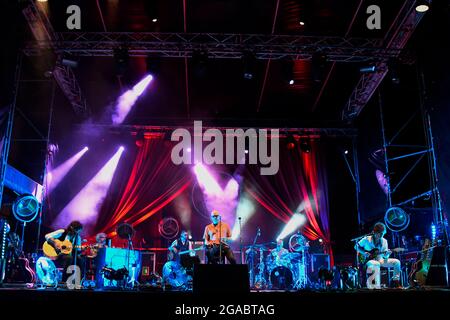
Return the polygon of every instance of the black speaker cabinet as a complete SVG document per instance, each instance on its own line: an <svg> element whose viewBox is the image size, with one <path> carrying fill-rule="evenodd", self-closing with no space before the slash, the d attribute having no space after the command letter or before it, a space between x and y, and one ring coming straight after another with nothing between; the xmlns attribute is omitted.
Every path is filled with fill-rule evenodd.
<svg viewBox="0 0 450 320"><path fill-rule="evenodd" d="M226 292L233 293L245 293L249 292L249 283L248 268L246 264L238 264L234 265L228 264L217 265L209 264L200 264L194 266L193 287L193 291L196 293L222 293Z"/></svg>
<svg viewBox="0 0 450 320"><path fill-rule="evenodd" d="M440 246L433 249L431 263L428 272L426 281L426 285L433 286L448 286L448 277L447 254L447 246Z"/></svg>

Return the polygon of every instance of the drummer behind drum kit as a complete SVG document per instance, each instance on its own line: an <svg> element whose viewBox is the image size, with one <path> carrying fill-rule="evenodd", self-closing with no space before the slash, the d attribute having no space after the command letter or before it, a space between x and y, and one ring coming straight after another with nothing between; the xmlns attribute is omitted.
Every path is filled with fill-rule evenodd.
<svg viewBox="0 0 450 320"><path fill-rule="evenodd" d="M246 252L247 257L245 262L249 265L250 281L251 288L258 290L271 289L284 290L305 288L308 284L307 269L307 261L306 257L308 253L308 243L304 237L300 234L294 234L289 240L289 244L290 252L284 248L280 255L272 253L278 249L269 249L273 246L274 242L249 246Z"/></svg>

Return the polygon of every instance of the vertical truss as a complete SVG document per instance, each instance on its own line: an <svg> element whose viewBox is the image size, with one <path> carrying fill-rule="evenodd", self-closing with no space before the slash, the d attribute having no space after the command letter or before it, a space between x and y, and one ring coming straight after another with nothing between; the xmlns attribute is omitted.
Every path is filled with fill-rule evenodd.
<svg viewBox="0 0 450 320"><path fill-rule="evenodd" d="M77 80L72 69L68 66L64 66L58 62L55 66L53 71L53 75L60 88L68 100L76 114L82 117L87 117L90 113L86 100L83 95ZM60 40L58 34L54 31L52 26L46 15L39 11L34 2L35 1L29 1L29 5L23 10L23 14L28 23L36 41L39 42L44 41L51 45L47 48L54 51L57 55L59 54L56 50L56 44ZM59 62L60 58L61 57L57 57Z"/></svg>
<svg viewBox="0 0 450 320"><path fill-rule="evenodd" d="M352 121L357 117L368 102L388 72L388 64L384 61L376 64L376 69L375 73L363 74L359 80L343 110L342 115L342 120ZM407 0L403 6L399 14L391 27L392 27L393 32L388 34L385 39L386 45L386 51L390 50L399 53L404 47L419 23L423 16L423 13L416 12L415 7L416 1L412 0Z"/></svg>

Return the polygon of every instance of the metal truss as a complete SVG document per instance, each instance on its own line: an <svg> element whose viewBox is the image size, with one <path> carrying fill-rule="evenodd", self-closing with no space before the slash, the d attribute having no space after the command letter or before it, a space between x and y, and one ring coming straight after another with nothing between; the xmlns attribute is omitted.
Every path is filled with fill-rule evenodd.
<svg viewBox="0 0 450 320"><path fill-rule="evenodd" d="M83 117L87 117L90 113L86 100L83 95L77 80L71 68L57 63L53 71L53 75L60 88L65 95L77 115ZM22 12L29 25L32 32L37 43L44 42L50 44L45 48L54 52L55 52L59 60L60 57L57 44L60 39L58 34L54 30L48 18L42 13L41 13L32 0L30 3ZM24 54L27 54L26 49Z"/></svg>
<svg viewBox="0 0 450 320"><path fill-rule="evenodd" d="M86 100L83 96L77 80L72 69L70 67L57 63L53 71L53 75L56 81L63 92L71 104L76 114L81 117L87 117L90 113L87 104Z"/></svg>
<svg viewBox="0 0 450 320"><path fill-rule="evenodd" d="M378 39L287 35L236 34L196 33L116 32L65 32L56 34L59 41L38 41L29 43L25 49L25 53L29 55L37 54L40 50L52 48L59 53L68 53L81 56L112 56L115 48L122 46L128 48L129 56L146 56L151 53L158 54L163 57L178 58L191 57L194 50L205 50L210 58L241 59L244 51L251 51L257 59L278 59L289 57L296 59L311 59L313 54L319 52L327 56L328 61L351 62L386 61L392 57L397 57L401 52L395 48L389 49L382 47L383 39Z"/></svg>
<svg viewBox="0 0 450 320"><path fill-rule="evenodd" d="M268 131L271 129L278 129L281 137L286 137L290 135L305 137L318 137L322 136L345 137L357 137L357 129L351 128L282 128L254 126L250 127L215 126L204 124L202 124L203 131L211 128L223 131L227 129L241 129L245 130L250 129L267 129ZM124 133L134 133L139 132L151 134L164 134L167 132L171 132L177 128L194 129L193 124L187 125L169 125L163 126L141 125L112 125L90 124L82 124L77 127L78 130L82 132L86 130L90 133L93 127L101 130Z"/></svg>
<svg viewBox="0 0 450 320"><path fill-rule="evenodd" d="M386 61L383 61L376 64L376 72L362 75L350 96L350 97L343 110L342 115L342 120L352 121L358 116L388 72L388 65ZM400 53L416 28L423 16L423 13L419 13L415 11L415 1L411 0L406 2L399 15L399 19L396 20L397 24L394 22L393 28L394 32L386 38L386 49L390 52L395 52Z"/></svg>

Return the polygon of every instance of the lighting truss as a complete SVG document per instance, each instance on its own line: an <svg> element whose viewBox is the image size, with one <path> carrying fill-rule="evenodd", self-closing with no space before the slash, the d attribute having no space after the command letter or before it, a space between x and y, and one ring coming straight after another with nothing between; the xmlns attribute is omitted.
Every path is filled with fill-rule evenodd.
<svg viewBox="0 0 450 320"><path fill-rule="evenodd" d="M119 46L126 46L130 56L146 56L150 53L156 53L163 57L177 58L192 57L192 53L196 50L205 50L210 58L241 59L244 51L252 51L257 59L281 59L287 57L295 59L309 60L318 51L327 56L328 61L349 62L387 61L390 57L397 57L400 52L396 48L390 49L383 48L381 39L332 37L326 36L278 35L244 34L191 33L123 32L63 32L56 34L58 41L36 41L28 43L24 52L29 55L37 54L42 50L52 48L60 54L68 53L81 56L113 56L113 50Z"/></svg>

